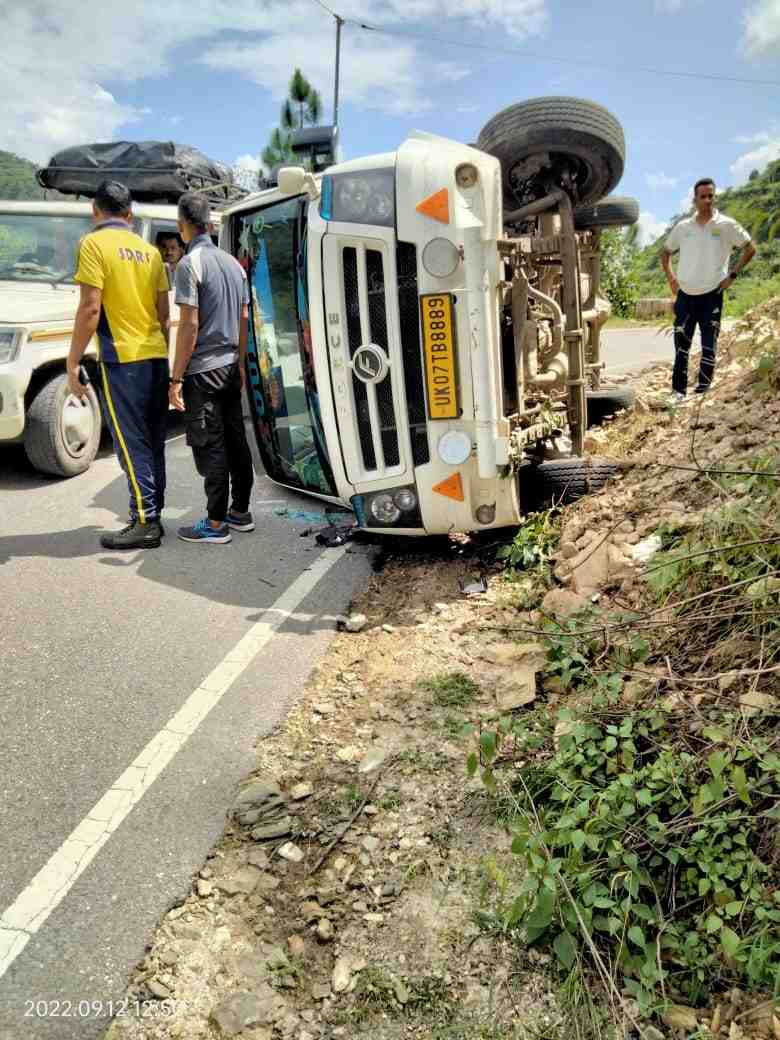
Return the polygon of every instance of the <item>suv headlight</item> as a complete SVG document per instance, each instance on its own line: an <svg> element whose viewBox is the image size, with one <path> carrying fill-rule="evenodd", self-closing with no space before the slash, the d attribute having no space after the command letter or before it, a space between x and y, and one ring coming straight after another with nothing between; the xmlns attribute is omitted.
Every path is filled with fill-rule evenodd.
<svg viewBox="0 0 780 1040"><path fill-rule="evenodd" d="M393 167L377 170L324 175L322 182L320 212L324 220L379 226L393 227L395 223L395 172Z"/></svg>
<svg viewBox="0 0 780 1040"><path fill-rule="evenodd" d="M14 360L18 352L19 346L22 338L23 330L10 327L0 327L0 364L8 363Z"/></svg>

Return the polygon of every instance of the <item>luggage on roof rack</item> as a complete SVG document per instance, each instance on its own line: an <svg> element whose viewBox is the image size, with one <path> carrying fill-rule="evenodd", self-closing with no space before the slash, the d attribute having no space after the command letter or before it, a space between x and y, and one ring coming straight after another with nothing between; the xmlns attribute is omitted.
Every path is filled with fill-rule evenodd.
<svg viewBox="0 0 780 1040"><path fill-rule="evenodd" d="M37 171L37 179L41 187L56 190L65 194L93 197L99 184L105 179L115 179L126 185L136 201L175 204L185 191L197 191L216 203L234 201L248 193L235 184L231 169L226 164L210 159L194 147L173 142L148 141L144 142L116 141L75 146L56 153L46 166Z"/></svg>

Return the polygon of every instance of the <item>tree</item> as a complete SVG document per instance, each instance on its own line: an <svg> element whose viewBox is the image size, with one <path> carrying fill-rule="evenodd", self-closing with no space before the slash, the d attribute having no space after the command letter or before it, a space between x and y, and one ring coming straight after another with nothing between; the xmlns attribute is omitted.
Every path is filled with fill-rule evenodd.
<svg viewBox="0 0 780 1040"><path fill-rule="evenodd" d="M288 95L281 107L279 126L272 131L268 144L262 153L263 163L269 168L293 159L291 144L292 134L306 125L315 125L320 121L322 114L322 102L320 94L309 82L297 66L290 80Z"/></svg>
<svg viewBox="0 0 780 1040"><path fill-rule="evenodd" d="M601 288L611 304L615 315L623 317L631 317L639 295L638 280L635 268L636 254L636 236L617 228L603 229L601 236Z"/></svg>

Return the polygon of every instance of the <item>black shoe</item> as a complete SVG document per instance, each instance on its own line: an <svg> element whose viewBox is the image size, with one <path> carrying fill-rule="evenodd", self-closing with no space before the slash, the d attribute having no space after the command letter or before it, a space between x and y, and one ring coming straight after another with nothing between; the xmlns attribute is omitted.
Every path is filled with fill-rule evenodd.
<svg viewBox="0 0 780 1040"><path fill-rule="evenodd" d="M147 523L136 521L132 522L118 532L106 534L100 537L100 543L103 548L113 550L128 550L142 548L151 548L158 547L161 543L161 524L155 520Z"/></svg>

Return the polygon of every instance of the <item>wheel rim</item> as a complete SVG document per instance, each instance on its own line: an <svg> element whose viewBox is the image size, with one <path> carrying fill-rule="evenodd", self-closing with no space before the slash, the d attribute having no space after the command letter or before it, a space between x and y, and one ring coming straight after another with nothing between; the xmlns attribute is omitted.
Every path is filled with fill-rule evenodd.
<svg viewBox="0 0 780 1040"><path fill-rule="evenodd" d="M74 398L69 397L65 400L61 413L60 427L63 443L69 455L75 458L82 456L88 448L92 440L95 427L95 421L92 402L88 397L81 402L76 402Z"/></svg>

